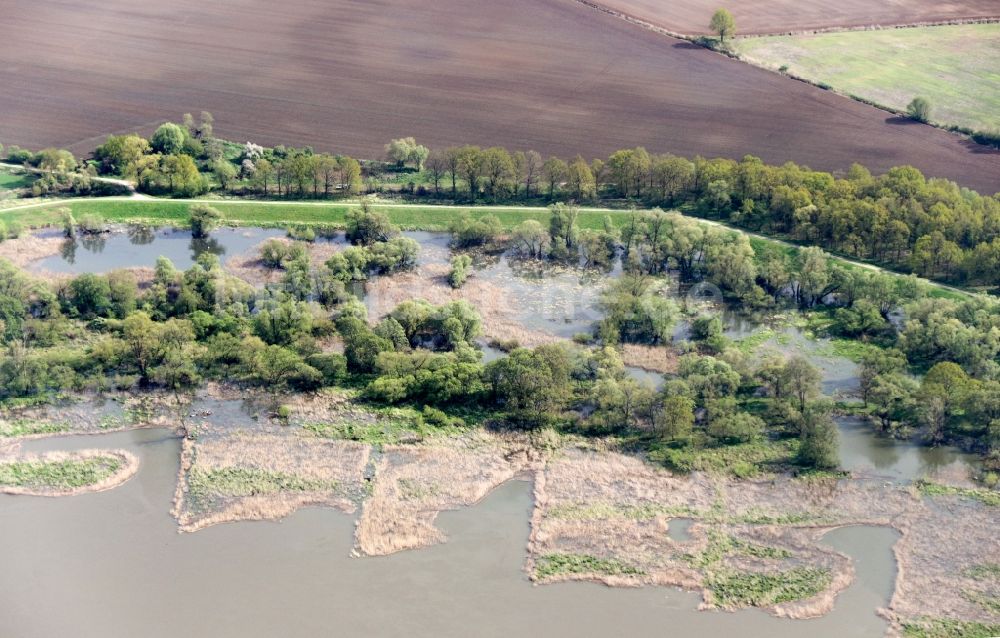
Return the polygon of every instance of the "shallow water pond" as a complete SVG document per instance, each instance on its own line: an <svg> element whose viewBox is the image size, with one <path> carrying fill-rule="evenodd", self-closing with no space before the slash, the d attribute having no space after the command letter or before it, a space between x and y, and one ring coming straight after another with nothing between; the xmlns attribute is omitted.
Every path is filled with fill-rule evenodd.
<svg viewBox="0 0 1000 638"><path fill-rule="evenodd" d="M192 534L179 534L168 513L178 470L179 441L162 430L143 430L117 434L32 441L27 451L121 446L140 455L140 474L117 490L61 499L0 496L0 599L4 600L0 635L27 638L73 635L81 638L132 635L168 638L178 635L232 637L329 635L331 628L346 636L419 637L542 635L561 637L630 635L661 637L667 627L675 635L774 637L878 637L887 627L874 611L887 602L894 576L892 531L858 526L834 531L824 541L855 558L858 580L838 599L836 609L825 618L801 621L774 618L755 610L727 613L697 612L698 594L659 588L613 589L582 582L533 587L522 572L531 506L530 483L515 480L502 486L475 508L440 515L440 524L450 537L446 544L381 558L350 558L353 518L329 510L307 509L281 522L249 522L220 525Z"/></svg>
<svg viewBox="0 0 1000 638"><path fill-rule="evenodd" d="M862 474L882 477L896 481L910 481L937 474L967 478L970 472L978 467L978 458L949 446L927 447L911 441L902 441L878 435L871 424L854 417L842 417L835 419L840 435L840 453L842 468Z"/></svg>
<svg viewBox="0 0 1000 638"><path fill-rule="evenodd" d="M208 239L195 239L188 230L168 228L129 227L108 233L66 240L62 245L60 253L34 262L30 269L37 272L70 273L103 273L117 269L137 267L154 267L158 257L168 257L179 270L188 269L204 252L215 254L222 260L248 251L265 239L284 236L286 231L279 229L249 228L222 228L214 231Z"/></svg>

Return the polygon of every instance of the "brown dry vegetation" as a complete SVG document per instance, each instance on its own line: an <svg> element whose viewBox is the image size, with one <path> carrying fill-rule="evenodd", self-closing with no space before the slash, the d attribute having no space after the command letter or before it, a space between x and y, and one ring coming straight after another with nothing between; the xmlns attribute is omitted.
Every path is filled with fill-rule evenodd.
<svg viewBox="0 0 1000 638"><path fill-rule="evenodd" d="M51 236L39 237L29 234L24 234L17 238L0 242L0 259L4 259L21 269L28 267L33 262L59 254L65 238L58 236Z"/></svg>
<svg viewBox="0 0 1000 638"><path fill-rule="evenodd" d="M261 249L268 241L277 241L288 244L293 242L287 238L272 238L261 242L246 252L235 255L226 260L224 267L227 272L252 285L259 287L281 281L285 271L279 269L274 269L264 266L260 258ZM326 242L317 242L313 243L304 243L313 268L319 268L335 253L341 250L342 246Z"/></svg>
<svg viewBox="0 0 1000 638"><path fill-rule="evenodd" d="M411 272L376 278L367 283L372 302L369 319L374 324L405 300L422 298L438 306L453 300L465 300L474 306L481 316L484 336L490 339L515 340L522 346L529 347L560 341L557 336L526 328L520 321L516 309L518 304L507 288L472 275L461 289L453 289L445 280L450 266L434 263L421 266Z"/></svg>
<svg viewBox="0 0 1000 638"><path fill-rule="evenodd" d="M360 492L363 470L368 461L369 446L349 441L328 440L285 434L242 430L194 441L186 438L182 450L182 462L173 513L178 519L181 531L191 532L218 523L241 520L280 519L305 506L320 505L336 508L346 512L354 511L353 496ZM224 491L208 495L213 499L209 508L191 498L191 472L211 473L228 471L252 473L259 472L271 476L293 477L308 484L305 489L267 491L258 492L253 481L247 481L238 495Z"/></svg>
<svg viewBox="0 0 1000 638"><path fill-rule="evenodd" d="M834 3L787 0L743 0L738 3L721 3L716 0L599 0L596 4L649 23L675 33L698 35L710 35L708 27L709 18L716 9L723 6L730 10L736 21L740 34L771 34L836 29L938 23L1000 17L1000 6L992 0L961 0L950 2L938 2L934 0L901 0L873 2L865 0L844 0Z"/></svg>
<svg viewBox="0 0 1000 638"><path fill-rule="evenodd" d="M148 133L159 122L204 109L216 115L218 135L239 141L304 145L365 157L379 156L388 139L408 134L433 147L470 143L534 149L546 154L603 156L619 148L643 145L652 152L735 157L751 153L778 165L790 159L823 170L843 170L857 160L878 172L898 164L913 164L929 175L947 177L986 193L1000 189L1000 156L937 129L898 121L879 110L739 62L637 26L572 0L441 1L429 4L412 0L307 2L295 0L276 6L263 0L241 0L224 4L189 1L138 4L124 0L39 1L8 6L0 30L1 140L30 147L67 146L79 153L89 152L109 133L137 129ZM694 22L704 24L711 13L706 9ZM38 54L37 42L46 42L45 55Z"/></svg>
<svg viewBox="0 0 1000 638"><path fill-rule="evenodd" d="M387 445L376 467L373 492L366 502L356 530L356 548L365 555L382 555L426 546L445 541L445 535L433 524L439 512L475 504L495 488L538 462L540 456L524 437L501 437L479 432L462 437L437 440L423 445Z"/></svg>
<svg viewBox="0 0 1000 638"><path fill-rule="evenodd" d="M1000 542L995 535L998 510L955 496L923 498L909 488L862 480L772 478L748 481L714 479L701 475L679 478L636 459L606 450L569 449L554 458L536 480L536 505L529 548L529 571L533 574L539 557L554 554L588 555L629 567L630 574L579 573L558 575L545 580L590 579L613 585L664 584L693 588L705 587L705 606L712 606L711 574L721 569L744 573L775 573L797 566L828 569L831 577L825 591L809 599L778 604L768 609L777 615L801 618L824 614L832 608L836 595L849 584L854 573L848 558L820 544L820 537L835 527L858 524L891 526L903 534L894 549L899 569L894 596L885 615L895 620L927 616L998 622L996 611L970 600L969 591L996 597L996 583L977 581L969 576L969 570L1000 551ZM667 536L667 525L673 517L694 518L690 540L678 543Z"/></svg>

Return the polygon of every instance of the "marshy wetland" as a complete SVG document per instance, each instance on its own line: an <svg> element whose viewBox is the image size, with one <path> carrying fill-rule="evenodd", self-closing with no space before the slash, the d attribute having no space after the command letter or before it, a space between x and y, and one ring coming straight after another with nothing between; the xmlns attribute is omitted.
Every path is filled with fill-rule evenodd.
<svg viewBox="0 0 1000 638"><path fill-rule="evenodd" d="M816 397L829 400L839 440L835 470L805 471L795 465L798 438L769 433L691 453L601 420L604 399L589 400L568 423L521 428L469 406L434 408L411 401L373 402L370 376L305 391L241 383L234 368L195 388L145 387L122 380L4 409L0 426L0 466L48 459L116 458L123 467L98 469L78 480L99 492L54 500L1 494L0 594L11 606L0 619L0 633L20 636L138 634L242 635L307 634L338 626L358 634L443 636L545 632L557 636L611 634L660 635L666 625L687 633L799 636L931 635L938 623L997 623L995 574L997 493L975 481L983 476L980 455L945 445L927 447L894 432L878 433L863 408L859 350L821 331L816 317L784 306L747 312L721 295L697 295L672 272L653 276L655 295L678 308L663 341L621 344L614 356L596 339L612 309L602 292L631 277L619 253L602 268L527 258L511 245L459 250L448 233L404 232L417 248L409 267L347 282L375 335L388 315L409 326L400 305L420 298L439 308L465 301L477 310L480 328L467 345L488 362L519 356L520 347L564 345L601 381L668 394L686 365L704 355L704 317L718 317L715 341L734 369L751 370L768 361L805 357L815 366ZM156 294L164 255L192 281L207 271L240 281L262 312L295 267L280 259L269 266L264 247L295 244L281 230L240 228L214 230L208 245L185 230L115 228L100 235L104 250L81 243L72 254L49 233L0 243L5 252L31 254L17 266L57 286L80 274L130 270L146 294ZM342 231L302 245L301 261L316 272L352 250ZM356 355L343 324L316 339L317 356ZM471 255L470 275L459 288L449 283L453 256ZM415 351L440 346L417 329ZM752 407L769 396L758 390L740 399Z"/></svg>

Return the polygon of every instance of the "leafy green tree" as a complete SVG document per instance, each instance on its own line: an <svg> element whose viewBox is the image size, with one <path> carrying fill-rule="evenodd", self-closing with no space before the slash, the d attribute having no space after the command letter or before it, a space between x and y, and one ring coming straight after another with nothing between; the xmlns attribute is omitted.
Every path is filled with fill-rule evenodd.
<svg viewBox="0 0 1000 638"><path fill-rule="evenodd" d="M237 169L229 160L221 159L211 163L212 172L218 181L222 189L226 190L230 187L237 176Z"/></svg>
<svg viewBox="0 0 1000 638"><path fill-rule="evenodd" d="M565 408L572 390L570 377L571 365L569 354L562 346L548 345L531 350L519 348L509 354L488 364L486 370L486 378L495 403L509 411L518 419L530 425L537 425L556 415Z"/></svg>
<svg viewBox="0 0 1000 638"><path fill-rule="evenodd" d="M616 335L622 342L659 344L670 341L673 334L673 328L679 313L679 308L673 300L660 295L660 291L652 278L644 276L626 275L609 284L601 294L600 307L605 311L605 318L601 321L602 334L606 336Z"/></svg>
<svg viewBox="0 0 1000 638"><path fill-rule="evenodd" d="M691 437L695 420L694 409L695 405L691 397L679 396L667 396L654 412L654 428L657 434L666 441L680 443L687 443Z"/></svg>
<svg viewBox="0 0 1000 638"><path fill-rule="evenodd" d="M726 444L745 443L760 438L765 428L765 423L760 417L741 411L725 408L719 414L710 417L707 429L708 434L719 441ZM710 405L710 415L714 406Z"/></svg>
<svg viewBox="0 0 1000 638"><path fill-rule="evenodd" d="M71 172L77 168L78 162L71 152L64 149L47 148L36 153L31 163L43 170L58 172Z"/></svg>
<svg viewBox="0 0 1000 638"><path fill-rule="evenodd" d="M718 34L723 45L726 37L734 35L736 31L736 23L731 13L727 9L719 8L713 15L710 21L709 27L713 32Z"/></svg>
<svg viewBox="0 0 1000 638"><path fill-rule="evenodd" d="M63 293L63 302L64 310L72 316L76 316L86 319L91 319L95 317L109 317L112 310L111 293L110 286L106 277L92 273L85 273L70 281Z"/></svg>
<svg viewBox="0 0 1000 638"><path fill-rule="evenodd" d="M698 402L703 405L713 399L733 397L739 389L741 382L741 377L738 371L734 370L726 361L714 357L695 354L687 354L679 358L677 375L686 382Z"/></svg>
<svg viewBox="0 0 1000 638"><path fill-rule="evenodd" d="M549 241L549 235L544 229L540 222L528 219L522 222L515 227L512 232L512 241L522 255L529 258L543 258L547 250Z"/></svg>
<svg viewBox="0 0 1000 638"><path fill-rule="evenodd" d="M193 204L188 208L189 216L189 221L192 232L192 236L196 238L205 238L214 230L219 226L223 218L222 212L206 204Z"/></svg>
<svg viewBox="0 0 1000 638"><path fill-rule="evenodd" d="M783 374L784 378L783 385L798 403L798 410L804 411L808 402L820 394L820 383L822 379L821 371L800 354L791 358L785 363Z"/></svg>
<svg viewBox="0 0 1000 638"><path fill-rule="evenodd" d="M802 465L818 469L829 470L837 468L839 464L839 439L838 431L827 410L821 408L811 407L802 412L800 427L800 444L797 454L797 462Z"/></svg>
<svg viewBox="0 0 1000 638"><path fill-rule="evenodd" d="M516 173L512 157L507 150L501 147L491 147L482 151L479 156L479 162L482 174L485 178L485 187L486 193L491 199L506 197L516 186Z"/></svg>
<svg viewBox="0 0 1000 638"><path fill-rule="evenodd" d="M418 171L423 170L424 161L428 158L429 150L424 146L417 144L413 137L407 137L393 140L385 146L386 155L390 160L395 162L400 169L408 163L413 165Z"/></svg>
<svg viewBox="0 0 1000 638"><path fill-rule="evenodd" d="M553 198L557 187L566 179L568 171L568 164L563 160L556 157L551 157L542 164L541 172L543 179L548 186L548 195L549 199Z"/></svg>
<svg viewBox="0 0 1000 638"><path fill-rule="evenodd" d="M345 221L347 229L346 235L348 240L355 244L370 246L377 242L386 242L399 233L398 227L393 224L385 213L374 210L368 200L364 200L359 208L349 210L345 217Z"/></svg>
<svg viewBox="0 0 1000 638"><path fill-rule="evenodd" d="M150 145L154 151L166 155L180 153L183 149L186 136L185 131L181 126L170 122L166 122L158 127L150 139Z"/></svg>
<svg viewBox="0 0 1000 638"><path fill-rule="evenodd" d="M567 185L570 192L576 200L580 201L595 197L597 192L595 176L591 168L583 158L579 155L567 166Z"/></svg>
<svg viewBox="0 0 1000 638"><path fill-rule="evenodd" d="M474 200L479 193L480 185L480 181L483 171L481 159L482 150L477 146L468 145L460 148L456 151L456 170L466 181L470 198Z"/></svg>
<svg viewBox="0 0 1000 638"><path fill-rule="evenodd" d="M102 173L120 174L126 177L136 177L136 167L142 157L150 152L151 148L149 142L136 134L110 135L106 141L95 150L94 157L100 163Z"/></svg>

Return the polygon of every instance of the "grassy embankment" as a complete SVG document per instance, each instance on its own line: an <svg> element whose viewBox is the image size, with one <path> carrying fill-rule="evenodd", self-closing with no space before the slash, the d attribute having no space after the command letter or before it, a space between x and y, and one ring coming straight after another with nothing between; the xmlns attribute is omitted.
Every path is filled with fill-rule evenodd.
<svg viewBox="0 0 1000 638"><path fill-rule="evenodd" d="M27 227L42 227L60 224L57 208L69 208L77 218L86 214L95 214L112 223L145 223L167 225L183 225L187 223L189 207L193 201L205 201L221 211L231 225L281 227L298 224L343 226L347 211L357 207L357 202L263 202L248 200L176 200L113 198L67 200L0 209L0 222L16 221ZM529 218L547 225L550 214L545 207L519 206L467 206L400 204L376 204L374 209L385 211L392 221L404 229L436 231L447 230L450 223L461 211L468 211L474 218L490 214L497 216L507 231ZM580 229L603 229L605 217L610 216L614 225L623 225L626 220L623 209L581 207L578 219ZM751 234L750 240L756 251L767 245L775 245L792 255L799 249L794 244ZM961 298L965 293L958 288L932 283L931 296ZM873 269L877 266L835 257L839 264L852 269L865 268Z"/></svg>
<svg viewBox="0 0 1000 638"><path fill-rule="evenodd" d="M784 69L790 74L866 101L901 111L917 95L926 97L932 104L931 120L936 124L986 131L1000 129L1000 24L970 24L962 25L829 33L808 35L739 38L732 45L743 59L773 69Z"/></svg>

